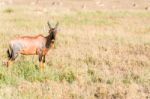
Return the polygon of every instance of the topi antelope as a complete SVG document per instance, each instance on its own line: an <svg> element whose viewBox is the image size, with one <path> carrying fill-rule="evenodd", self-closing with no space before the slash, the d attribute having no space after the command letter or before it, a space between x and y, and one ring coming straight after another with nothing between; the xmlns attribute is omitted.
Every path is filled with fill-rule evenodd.
<svg viewBox="0 0 150 99"><path fill-rule="evenodd" d="M18 55L18 54L29 55L38 55L39 57L40 69L42 70L44 69L45 57L47 53L49 50L50 49L54 47L54 44L57 32L58 22L57 23L53 29L48 21L49 31L49 35L45 37L42 35L32 36L34 37L30 36L25 36L17 38L11 41L10 40L9 49L7 51L8 56L7 67L9 66L10 62L15 60Z"/></svg>

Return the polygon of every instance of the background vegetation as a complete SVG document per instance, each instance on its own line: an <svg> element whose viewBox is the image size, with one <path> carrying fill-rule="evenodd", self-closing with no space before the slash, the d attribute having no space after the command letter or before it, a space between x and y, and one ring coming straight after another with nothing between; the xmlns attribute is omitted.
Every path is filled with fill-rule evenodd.
<svg viewBox="0 0 150 99"><path fill-rule="evenodd" d="M20 99L57 99L96 99L94 98L103 99L149 99L150 97L150 49L150 14L148 11L140 10L105 10L97 11L83 10L81 11L75 10L67 12L58 12L49 11L45 12L36 10L36 7L19 6L9 6L0 8L0 64L0 98L13 99L15 98ZM17 37L25 35L37 35L39 34L48 35L48 28L47 23L48 19L54 26L57 20L60 24L55 48L48 53L46 60L46 66L45 71L41 73L38 66L38 56L24 56L20 55L15 62L10 68L6 68L2 63L7 60L6 50L7 50L9 41Z"/></svg>

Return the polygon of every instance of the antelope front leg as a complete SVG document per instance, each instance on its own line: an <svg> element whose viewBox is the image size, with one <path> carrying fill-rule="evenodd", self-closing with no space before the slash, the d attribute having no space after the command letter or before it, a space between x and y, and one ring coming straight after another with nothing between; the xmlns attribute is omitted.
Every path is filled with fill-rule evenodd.
<svg viewBox="0 0 150 99"><path fill-rule="evenodd" d="M43 56L41 55L39 55L39 60L40 66L39 65L40 68L41 73L44 69L43 58Z"/></svg>
<svg viewBox="0 0 150 99"><path fill-rule="evenodd" d="M45 67L45 54L42 58L42 61L43 65L42 66L44 70Z"/></svg>

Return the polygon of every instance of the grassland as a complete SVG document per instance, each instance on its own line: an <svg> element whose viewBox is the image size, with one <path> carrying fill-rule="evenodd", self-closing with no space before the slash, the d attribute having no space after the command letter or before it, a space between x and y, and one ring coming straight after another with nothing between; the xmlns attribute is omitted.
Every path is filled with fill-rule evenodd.
<svg viewBox="0 0 150 99"><path fill-rule="evenodd" d="M5 7L0 9L0 82L0 98L13 99L61 99L150 99L150 52L150 12L140 10L132 11L75 11L63 12L47 11L47 12L35 10L36 8L23 7L19 6L18 7L13 6L9 7ZM39 72L38 63L38 56L19 56L15 62L8 70L2 63L7 60L6 51L8 47L8 42L16 37L26 35L35 35L40 34L47 35L48 30L47 23L48 19L54 25L58 20L60 24L55 49L50 50L46 60L46 67L43 73Z"/></svg>

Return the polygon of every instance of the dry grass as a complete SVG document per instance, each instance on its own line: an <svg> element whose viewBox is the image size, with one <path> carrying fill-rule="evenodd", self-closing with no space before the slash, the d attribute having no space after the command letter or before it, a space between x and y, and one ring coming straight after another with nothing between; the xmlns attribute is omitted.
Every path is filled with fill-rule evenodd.
<svg viewBox="0 0 150 99"><path fill-rule="evenodd" d="M145 11L80 11L60 12L58 13L53 11L43 12L35 10L36 8L23 7L19 7L11 6L13 7L3 8L0 11L0 43L0 56L1 62L5 59L6 61L6 51L8 44L10 40L17 36L26 35L35 35L40 34L47 35L48 28L46 23L49 19L53 25L56 21L60 21L59 31L56 44L56 48L50 51L47 57L47 60L45 72L40 73L37 66L38 64L37 57L27 56L19 56L15 63L14 63L10 69L6 68L1 64L0 69L0 98L6 98L10 99L17 98L21 99L32 98L36 98L40 99L44 97L46 99L96 99L149 99L150 97L150 52L149 54L150 48L150 13Z"/></svg>

